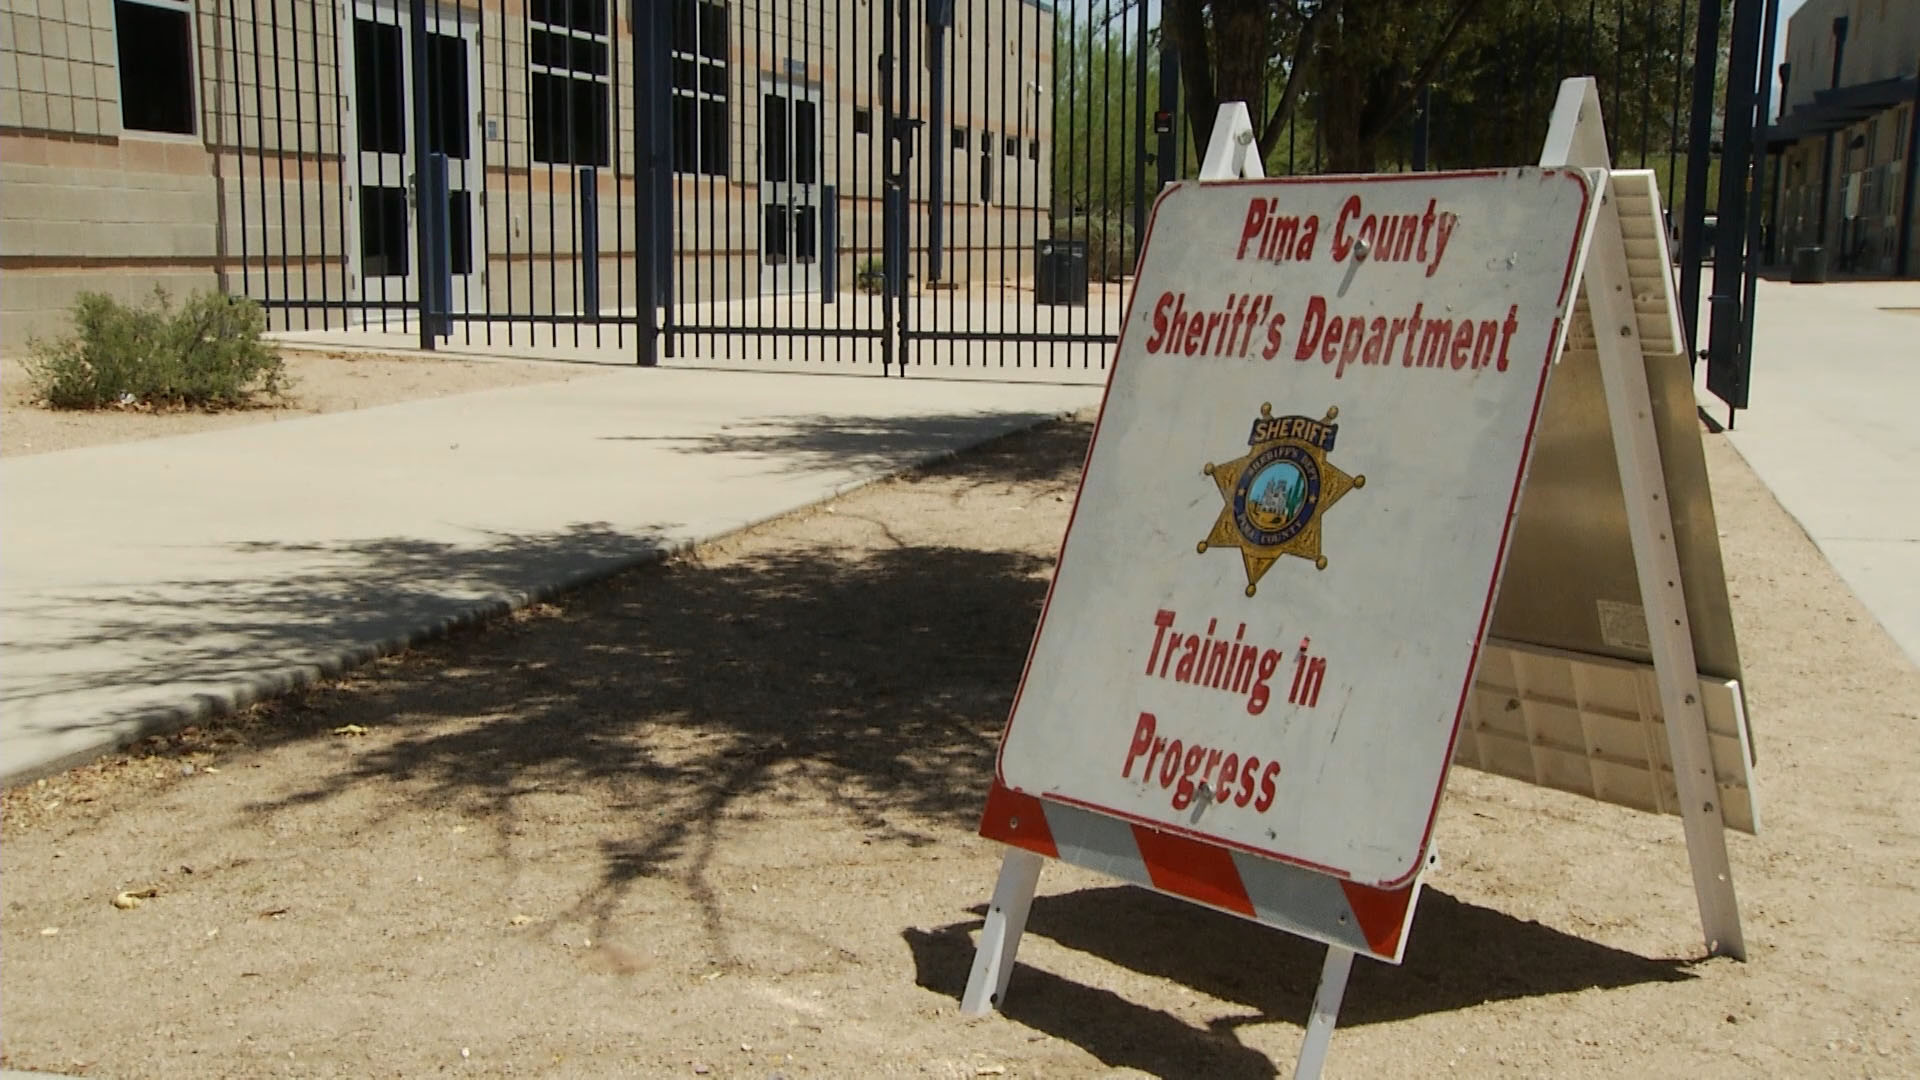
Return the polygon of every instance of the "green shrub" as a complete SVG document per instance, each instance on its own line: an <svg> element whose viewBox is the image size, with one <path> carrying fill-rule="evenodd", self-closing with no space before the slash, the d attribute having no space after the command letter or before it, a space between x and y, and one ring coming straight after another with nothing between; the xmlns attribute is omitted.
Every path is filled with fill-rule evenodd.
<svg viewBox="0 0 1920 1080"><path fill-rule="evenodd" d="M879 294L885 289L885 269L883 259L871 256L859 265L855 273L855 285L858 291L865 294Z"/></svg>
<svg viewBox="0 0 1920 1080"><path fill-rule="evenodd" d="M1087 215L1078 214L1053 220L1052 232L1053 238L1085 241L1087 245L1088 271L1090 280L1098 282L1114 282L1133 272L1137 251L1133 227L1116 214Z"/></svg>
<svg viewBox="0 0 1920 1080"><path fill-rule="evenodd" d="M253 300L206 291L193 295L176 310L165 290L156 288L150 304L130 307L100 293L82 293L72 305L73 334L54 341L32 340L27 368L39 399L54 409L93 409L116 405L138 405L153 408L231 409L257 404L261 397L278 397L286 390L286 369L276 350L262 338L266 325L264 314Z"/></svg>

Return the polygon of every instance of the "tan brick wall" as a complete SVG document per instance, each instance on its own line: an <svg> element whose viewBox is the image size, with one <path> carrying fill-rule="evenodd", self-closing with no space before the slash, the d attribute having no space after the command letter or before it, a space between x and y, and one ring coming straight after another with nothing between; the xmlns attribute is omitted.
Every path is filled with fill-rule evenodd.
<svg viewBox="0 0 1920 1080"><path fill-rule="evenodd" d="M157 283L179 291L215 286L212 261L216 251L217 210L208 154L193 142L127 139L114 142L34 134L0 135L0 254L6 268L1 294L0 346L17 346L33 333L45 333L63 323L65 311L78 291L89 289L129 297L147 294Z"/></svg>

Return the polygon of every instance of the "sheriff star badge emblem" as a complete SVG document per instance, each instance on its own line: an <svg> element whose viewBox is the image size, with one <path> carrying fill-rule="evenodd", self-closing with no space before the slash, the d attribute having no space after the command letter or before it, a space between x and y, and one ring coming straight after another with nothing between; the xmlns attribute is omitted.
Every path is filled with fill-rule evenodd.
<svg viewBox="0 0 1920 1080"><path fill-rule="evenodd" d="M1206 465L1202 472L1214 480L1225 503L1208 537L1196 546L1200 554L1217 547L1239 549L1247 576L1246 596L1254 596L1258 581L1281 556L1292 555L1312 561L1318 569L1325 569L1329 562L1321 552L1321 514L1353 489L1365 486L1365 475L1349 475L1326 459L1336 443L1338 408L1329 408L1321 421L1302 416L1273 417L1271 403L1263 403L1250 431L1247 455L1224 463Z"/></svg>

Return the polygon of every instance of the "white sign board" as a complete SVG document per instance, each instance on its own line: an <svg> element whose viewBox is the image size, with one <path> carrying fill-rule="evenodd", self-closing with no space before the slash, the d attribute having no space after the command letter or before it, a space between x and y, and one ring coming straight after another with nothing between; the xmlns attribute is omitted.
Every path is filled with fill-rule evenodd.
<svg viewBox="0 0 1920 1080"><path fill-rule="evenodd" d="M1398 888L1418 873L1485 629L1547 375L1572 305L1580 249L1598 205L1592 178L1576 169L1181 184L1157 202L1074 516L1000 755L999 780L1009 788L1371 885Z"/></svg>

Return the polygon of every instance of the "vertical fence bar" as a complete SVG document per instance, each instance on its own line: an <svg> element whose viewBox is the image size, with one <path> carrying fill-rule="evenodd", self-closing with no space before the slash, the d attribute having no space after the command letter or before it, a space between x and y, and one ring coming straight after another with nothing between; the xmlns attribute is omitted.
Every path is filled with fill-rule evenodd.
<svg viewBox="0 0 1920 1080"><path fill-rule="evenodd" d="M251 39L254 74L256 179L259 192L262 242L261 251L262 299L266 301L268 325L271 325L271 300L272 296L269 240L272 230L266 221L267 185L265 169L266 141L264 122L265 111L259 28L260 24L258 0L249 0L250 6L249 30Z"/></svg>
<svg viewBox="0 0 1920 1080"><path fill-rule="evenodd" d="M614 305L617 349L623 349L626 324L625 301L625 266L629 255L625 250L624 205L626 201L627 177L623 162L624 147L622 139L621 54L623 44L631 48L638 4L630 3L625 5L615 5L608 15L609 80L608 95L611 130L610 160L614 201L615 275ZM627 30L624 42L620 31L624 11Z"/></svg>
<svg viewBox="0 0 1920 1080"><path fill-rule="evenodd" d="M967 137L961 156L961 168L967 173L969 197L964 222L966 237L965 303L961 309L965 316L950 316L950 328L957 330L962 317L971 325L977 286L985 287L986 257L983 249L986 214L978 155L982 152L983 130L979 121L985 118L987 111L979 101L979 93L984 88L985 72L980 67L988 61L990 44L994 39L975 0L968 0L967 15L969 30L965 89ZM962 351L966 365L971 366L977 346L982 366L986 365L989 345L969 339L964 342Z"/></svg>
<svg viewBox="0 0 1920 1080"><path fill-rule="evenodd" d="M740 296L744 297L746 279L751 270L747 263L748 235L752 230L744 207L741 208L739 230L736 235L734 217L736 199L731 183L736 167L743 180L745 176L745 138L743 134L741 144L742 151L737 160L729 154L723 179L725 232L724 239L725 261L723 297L717 297L713 310L723 314L724 324L738 329L740 333L722 338L732 353L734 338L738 337L738 357L746 356L749 337L739 318L732 317L736 302L735 275L740 277ZM731 96L739 98L743 113L754 101L753 91L747 87L745 77L736 78L734 69L730 63L727 84ZM731 5L742 10L737 36L743 55L750 40L743 5ZM857 85L860 65L856 65L854 76ZM743 65L742 71L751 71L751 66Z"/></svg>
<svg viewBox="0 0 1920 1080"><path fill-rule="evenodd" d="M1641 74L1642 96L1642 106L1638 168L1647 168L1651 128L1653 76L1654 72L1654 44L1658 31L1656 10L1657 0L1647 0L1646 12L1643 29L1644 45Z"/></svg>
<svg viewBox="0 0 1920 1080"><path fill-rule="evenodd" d="M349 254L353 241L348 231L347 207L352 197L352 175L358 171L348 169L348 147L350 139L344 120L343 103L350 90L341 85L343 74L341 46L342 21L335 19L331 32L334 112L334 155L338 190L335 209L338 223L341 271L341 305L343 329L347 328L350 321L350 302L353 285L354 263ZM345 31L349 38L347 49L352 49L351 35L354 24L354 14L350 4L344 10ZM323 208L323 235L325 226Z"/></svg>
<svg viewBox="0 0 1920 1080"><path fill-rule="evenodd" d="M511 62L507 54L507 14L503 9L498 16L501 72L499 101L503 137L502 160L500 166L504 241L504 256L501 274L503 281L503 298L508 317L506 335L509 347L517 341L517 308L514 301L514 240L518 230L518 218L513 212L511 182L513 169L512 152L514 140L509 93ZM523 153L530 147L531 132L529 122L523 144ZM531 346L533 330L529 324L529 342ZM529 310L533 307L529 297Z"/></svg>
<svg viewBox="0 0 1920 1080"><path fill-rule="evenodd" d="M1772 74L1770 62L1775 50L1779 0L1767 0L1762 21L1762 41L1755 75L1757 99L1754 111L1755 124L1760 134L1754 145L1752 183L1747 213L1745 280L1741 306L1742 318L1736 352L1740 359L1737 384L1727 386L1740 399L1737 406L1730 396L1722 395L1731 408L1745 407L1750 382L1757 282L1763 261L1761 228L1763 216L1761 205L1765 190L1769 144L1767 124L1771 103ZM1710 383L1714 373L1710 368Z"/></svg>
<svg viewBox="0 0 1920 1080"><path fill-rule="evenodd" d="M671 169L672 161L662 159L662 147L669 135L659 129L662 102L655 99L664 79L660 67L670 67L670 34L670 13L664 4L635 3L630 27L634 53L634 75L630 90L634 120L635 186L636 212L635 216L636 364L647 368L659 364L659 315L660 287L658 249L661 229L671 229L673 223L658 218L656 192L663 169ZM671 72L664 74L665 84L671 90Z"/></svg>
<svg viewBox="0 0 1920 1080"><path fill-rule="evenodd" d="M579 216L582 249L580 253L581 275L581 315L594 321L596 348L600 344L599 263L598 229L599 223L598 190L598 172L596 167L588 166L578 170L580 191Z"/></svg>
<svg viewBox="0 0 1920 1080"><path fill-rule="evenodd" d="M244 120L242 112L242 86L237 16L237 0L229 0L227 7L228 28L227 39L232 69L233 87L233 110L234 124L228 147L222 149L232 151L239 188L240 256L243 295L251 296L250 247L248 221L246 168L242 150L244 139Z"/></svg>
<svg viewBox="0 0 1920 1080"><path fill-rule="evenodd" d="M1771 80L1760 68L1759 48L1763 33L1764 0L1734 0L1723 130L1724 137L1714 252L1714 271L1709 313L1708 385L1711 390L1736 409L1746 406L1747 390L1744 319L1751 317L1745 305L1751 204L1749 185L1752 172L1756 104L1766 102Z"/></svg>
<svg viewBox="0 0 1920 1080"><path fill-rule="evenodd" d="M274 146L276 161L281 282L280 303L283 330L291 330L290 244L287 217L286 162L288 151L284 118L284 101L280 84L281 67L280 48L279 0L268 0L270 50L274 83ZM297 170L299 145L297 138L293 149Z"/></svg>
<svg viewBox="0 0 1920 1080"><path fill-rule="evenodd" d="M1676 37L1674 48L1675 65L1668 134L1667 204L1670 215L1677 201L1674 197L1677 187L1676 171L1679 153L1681 104L1683 97L1687 66L1685 48L1688 0L1681 0L1675 27Z"/></svg>
<svg viewBox="0 0 1920 1080"><path fill-rule="evenodd" d="M555 146L550 133L548 151L545 159L546 171L545 198L548 229L547 233L548 303L550 314L550 344L557 348L559 341L558 330L562 316L558 294L558 263L561 257L557 229L557 213L556 158L565 153L571 162L571 79L559 79L557 91L549 90L549 115L540 119L550 127L561 126L562 146ZM556 108L568 117L564 124L556 125L552 112ZM550 9L547 13L549 19L564 17L564 8L560 13ZM532 54L532 37L529 33L528 44L530 66Z"/></svg>
<svg viewBox="0 0 1920 1080"><path fill-rule="evenodd" d="M1139 257L1140 241L1146 234L1146 5L1143 0L1132 6L1138 21L1133 38L1133 249ZM1260 110L1261 118L1268 114L1266 110Z"/></svg>
<svg viewBox="0 0 1920 1080"><path fill-rule="evenodd" d="M1688 146L1688 162L1681 244L1680 291L1681 323L1690 365L1698 358L1698 323L1705 214L1718 51L1720 3L1701 0L1694 52L1694 83Z"/></svg>
<svg viewBox="0 0 1920 1080"><path fill-rule="evenodd" d="M549 156L549 224L558 224L557 199L552 187L554 158L560 156L568 182L570 247L569 285L572 311L570 318L573 347L580 347L582 246L579 230L579 173L584 149L579 131L576 99L581 96L581 85L572 66L573 30L579 12L565 8L558 12L550 12L549 17L566 24L558 30L567 50L561 76L564 150ZM556 268L562 256L557 231L550 231L551 265ZM555 314L560 315L557 291L554 298Z"/></svg>
<svg viewBox="0 0 1920 1080"><path fill-rule="evenodd" d="M317 144L311 156L307 151L304 139L304 92L301 73L300 36L298 30L298 16L301 0L294 0L290 8L290 19L294 96L296 160L301 247L300 254L302 290L301 301L303 330L311 330L312 297L309 281L309 266L310 260L306 190L306 159L311 158L317 167L321 159ZM325 238L323 228L321 235L322 251L322 311L326 311L325 298ZM318 79L317 43L317 24L313 28L313 41L316 88ZM316 101L316 135L318 135L318 105ZM319 197L324 198L324 187Z"/></svg>
<svg viewBox="0 0 1920 1080"><path fill-rule="evenodd" d="M537 345L539 318L538 310L536 220L534 208L535 124L550 124L550 117L536 115L532 90L531 51L532 32L529 5L521 4L523 32L520 45L523 76L527 97L527 130L524 148L525 229L526 301L529 347ZM554 309L549 296L549 324Z"/></svg>
<svg viewBox="0 0 1920 1080"><path fill-rule="evenodd" d="M878 61L882 116L880 134L883 144L882 260L883 278L881 309L882 336L881 341L883 376L889 373L896 354L894 307L898 277L902 272L898 262L901 253L896 251L896 229L900 208L898 204L899 177L895 170L898 117L895 113L894 56L892 47L896 18L895 0L882 0L882 17L878 34L881 41L881 52Z"/></svg>
<svg viewBox="0 0 1920 1080"><path fill-rule="evenodd" d="M489 152L489 134L487 110L487 30L486 13L484 8L475 12L476 23L475 32L477 75L476 81L477 97L478 146L472 151L478 158L479 181L478 202L480 237L478 264L471 269L480 276L483 310L482 327L484 344L491 348L493 339L492 330L494 312L491 283L492 245ZM471 319L468 320L467 341L471 343ZM469 299L464 305L470 315L473 308ZM504 115L493 121L505 127ZM505 67L503 55L502 76L503 84Z"/></svg>

